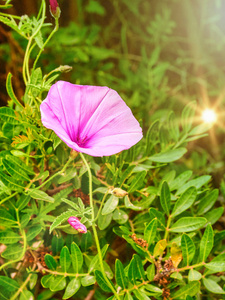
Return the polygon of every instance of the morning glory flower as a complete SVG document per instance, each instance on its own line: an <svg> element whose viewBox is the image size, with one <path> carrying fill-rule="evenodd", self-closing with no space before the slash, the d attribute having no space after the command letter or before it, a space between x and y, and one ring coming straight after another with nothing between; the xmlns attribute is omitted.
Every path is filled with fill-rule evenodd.
<svg viewBox="0 0 225 300"><path fill-rule="evenodd" d="M79 219L73 216L69 218L68 221L71 226L79 232L82 233L86 233L87 231L87 229L85 225L81 223Z"/></svg>
<svg viewBox="0 0 225 300"><path fill-rule="evenodd" d="M85 153L92 156L109 156L117 153L123 150L128 149L139 141L142 137L142 130L138 122L133 115L130 109L121 98L117 92L107 87L87 86L77 85L62 81L59 81L52 86L46 98L40 106L42 123L46 127L53 130L68 146L78 152Z"/></svg>

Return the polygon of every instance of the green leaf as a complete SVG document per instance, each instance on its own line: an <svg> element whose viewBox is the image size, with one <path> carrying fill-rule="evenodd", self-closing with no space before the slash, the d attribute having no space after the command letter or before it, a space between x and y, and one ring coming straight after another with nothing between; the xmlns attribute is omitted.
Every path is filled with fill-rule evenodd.
<svg viewBox="0 0 225 300"><path fill-rule="evenodd" d="M113 212L116 208L119 202L119 198L113 195L111 195L109 199L106 202L103 207L101 214L103 215L107 215Z"/></svg>
<svg viewBox="0 0 225 300"><path fill-rule="evenodd" d="M17 117L13 109L3 106L5 107L0 107L0 118L5 122L13 125L17 125L21 123L20 122Z"/></svg>
<svg viewBox="0 0 225 300"><path fill-rule="evenodd" d="M26 207L28 204L31 198L30 196L23 194L19 197L19 199L16 203L16 207L17 207L19 211Z"/></svg>
<svg viewBox="0 0 225 300"><path fill-rule="evenodd" d="M172 215L173 217L178 215L185 211L186 210L190 207L191 207L195 200L197 195L197 191L195 187L191 187L185 191L176 202L172 212Z"/></svg>
<svg viewBox="0 0 225 300"><path fill-rule="evenodd" d="M149 156L153 147L154 147L155 143L156 143L159 131L159 124L160 124L159 120L157 120L153 122L149 128L146 135L146 156Z"/></svg>
<svg viewBox="0 0 225 300"><path fill-rule="evenodd" d="M167 245L167 243L166 239L165 239L158 241L154 248L153 256L156 257L163 254L164 251Z"/></svg>
<svg viewBox="0 0 225 300"><path fill-rule="evenodd" d="M172 295L172 299L185 299L185 298L187 295L192 296L196 295L199 291L200 287L200 283L197 281L193 281L189 283L188 284L181 288L173 294Z"/></svg>
<svg viewBox="0 0 225 300"><path fill-rule="evenodd" d="M147 277L150 282L154 280L155 274L155 266L156 265L152 264L148 266L146 272L147 270Z"/></svg>
<svg viewBox="0 0 225 300"><path fill-rule="evenodd" d="M54 276L51 274L50 274L43 276L41 279L41 283L44 288L49 288L49 287L51 283L54 279Z"/></svg>
<svg viewBox="0 0 225 300"><path fill-rule="evenodd" d="M133 165L129 165L131 166L128 166L124 172L122 174L120 178L120 187L122 187L122 186L125 181L131 174L135 166Z"/></svg>
<svg viewBox="0 0 225 300"><path fill-rule="evenodd" d="M123 265L119 259L116 259L115 268L115 276L117 284L121 287L123 288L121 289L126 289L127 282L126 279L124 271Z"/></svg>
<svg viewBox="0 0 225 300"><path fill-rule="evenodd" d="M127 222L128 218L129 218L127 213L123 210L118 208L114 211L113 216L113 220L114 220L119 224L123 224Z"/></svg>
<svg viewBox="0 0 225 300"><path fill-rule="evenodd" d="M21 256L23 252L23 248L22 245L18 244L13 244L6 247L8 248L1 254L2 257L6 259L11 260L19 259Z"/></svg>
<svg viewBox="0 0 225 300"><path fill-rule="evenodd" d="M21 238L21 236L16 233L12 231L3 231L5 232L0 232L0 243L7 244L13 244L18 242Z"/></svg>
<svg viewBox="0 0 225 300"><path fill-rule="evenodd" d="M86 275L88 276L82 277L81 282L82 286L86 287L87 286L93 285L96 281L95 277L91 275Z"/></svg>
<svg viewBox="0 0 225 300"><path fill-rule="evenodd" d="M183 233L181 240L181 246L183 258L184 264L185 266L189 266L195 254L195 246L192 240L188 235L184 234Z"/></svg>
<svg viewBox="0 0 225 300"><path fill-rule="evenodd" d="M15 226L17 222L13 216L6 210L2 208L0 208L0 223L1 225L6 227L10 227L14 225Z"/></svg>
<svg viewBox="0 0 225 300"><path fill-rule="evenodd" d="M49 287L51 291L59 291L64 289L66 285L66 278L63 276L57 276L54 278L55 279L51 281L50 286L51 287Z"/></svg>
<svg viewBox="0 0 225 300"><path fill-rule="evenodd" d="M43 227L39 224L35 225L34 225L28 229L27 234L27 241L31 241L33 239L41 232L42 228Z"/></svg>
<svg viewBox="0 0 225 300"><path fill-rule="evenodd" d="M69 251L67 247L68 246L64 246L61 251L60 254L60 264L63 272L67 272L71 264L71 260Z"/></svg>
<svg viewBox="0 0 225 300"><path fill-rule="evenodd" d="M101 289L106 292L112 292L111 289L108 285L103 275L99 270L95 270L95 276L98 284ZM108 279L110 282L112 287L113 286L114 286L112 282Z"/></svg>
<svg viewBox="0 0 225 300"><path fill-rule="evenodd" d="M57 266L57 264L55 260L50 254L46 254L44 258L45 262L47 266L50 270L56 270Z"/></svg>
<svg viewBox="0 0 225 300"><path fill-rule="evenodd" d="M137 268L137 263L134 257L133 257L128 267L128 278L132 284L135 284L136 280L137 277L138 279L139 274Z"/></svg>
<svg viewBox="0 0 225 300"><path fill-rule="evenodd" d="M190 102L183 108L182 115L181 119L182 125L184 132L188 132L191 129L194 115L195 114L196 106L196 102L194 101Z"/></svg>
<svg viewBox="0 0 225 300"><path fill-rule="evenodd" d="M20 182L15 180L10 176L9 176L4 173L0 171L0 178L4 184L6 186L10 189L14 191L16 191L21 192L24 188L24 187Z"/></svg>
<svg viewBox="0 0 225 300"><path fill-rule="evenodd" d="M165 229L165 218L162 212L157 210L156 209L151 207L149 210L150 218L152 218L150 219L157 218L158 222L158 225L161 227L159 228Z"/></svg>
<svg viewBox="0 0 225 300"><path fill-rule="evenodd" d="M211 178L211 176L209 175L204 175L202 176L201 176L195 179L191 180L185 184L183 185L178 189L176 194L179 195L183 193L185 191L190 187L193 186L197 188L195 189L199 189L200 188L208 182Z"/></svg>
<svg viewBox="0 0 225 300"><path fill-rule="evenodd" d="M77 244L74 241L71 245L71 257L73 268L75 273L78 273L80 270L83 264L83 256L81 251Z"/></svg>
<svg viewBox="0 0 225 300"><path fill-rule="evenodd" d="M71 297L79 290L81 285L80 280L79 278L75 278L71 280L67 286L67 287L64 294L62 299L69 299Z"/></svg>
<svg viewBox="0 0 225 300"><path fill-rule="evenodd" d="M197 281L201 279L202 278L202 274L194 269L190 269L188 275L188 281Z"/></svg>
<svg viewBox="0 0 225 300"><path fill-rule="evenodd" d="M159 153L149 157L148 160L155 162L162 163L169 163L180 159L187 151L187 149L185 148L176 148L178 149L167 150L169 151Z"/></svg>
<svg viewBox="0 0 225 300"><path fill-rule="evenodd" d="M148 245L149 247L154 240L155 240L155 238L157 231L157 226L158 222L156 218L155 218L146 225L144 233L144 239L147 241Z"/></svg>
<svg viewBox="0 0 225 300"><path fill-rule="evenodd" d="M73 210L69 210L65 212L64 212L60 215L57 217L56 218L50 227L50 234L57 226L61 225L61 223L67 220L68 220L69 217L76 215L77 212Z"/></svg>
<svg viewBox="0 0 225 300"><path fill-rule="evenodd" d="M132 193L137 190L143 185L144 179L146 175L146 171L145 171L135 174L135 176L131 183L127 192L130 193Z"/></svg>
<svg viewBox="0 0 225 300"><path fill-rule="evenodd" d="M34 175L35 173L32 169L25 164L21 159L15 156L11 155L6 155L6 157L4 157L8 160L7 161L11 162L14 166L18 168L24 172L30 174L30 175Z"/></svg>
<svg viewBox="0 0 225 300"><path fill-rule="evenodd" d="M75 168L71 168L71 169L66 171L65 173L61 174L61 176L58 181L58 184L61 184L68 181L72 179L76 176L77 176L77 172Z"/></svg>
<svg viewBox="0 0 225 300"><path fill-rule="evenodd" d="M200 200L199 205L198 203L198 208L197 213L198 215L202 215L204 214L211 209L214 205L217 199L218 199L219 191L218 189L214 189L214 190L210 192L201 199Z"/></svg>
<svg viewBox="0 0 225 300"><path fill-rule="evenodd" d="M174 179L170 185L170 189L171 191L179 189L179 188L185 184L187 180L191 177L193 172L191 170L187 170L189 171L186 171L182 173Z"/></svg>
<svg viewBox="0 0 225 300"><path fill-rule="evenodd" d="M213 230L211 224L208 224L204 232L204 234L201 240L200 244L200 248L199 261L201 262L205 262L213 247L214 239L214 235Z"/></svg>
<svg viewBox="0 0 225 300"><path fill-rule="evenodd" d="M128 196L127 195L124 197L124 201L125 207L135 211L139 211L142 210L142 207L133 205L130 201Z"/></svg>
<svg viewBox="0 0 225 300"><path fill-rule="evenodd" d="M103 230L107 228L110 224L111 223L113 214L111 213L106 215L102 215L101 212L98 218L98 226L100 230Z"/></svg>
<svg viewBox="0 0 225 300"><path fill-rule="evenodd" d="M141 279L143 282L145 278L145 273L142 262L141 257L140 259L139 255L135 254L134 257L135 262L136 260L136 266L138 275L138 279Z"/></svg>
<svg viewBox="0 0 225 300"><path fill-rule="evenodd" d="M134 288L133 292L137 299L140 300L151 300L146 294L146 293L140 290L135 290Z"/></svg>
<svg viewBox="0 0 225 300"><path fill-rule="evenodd" d="M91 261L89 266L88 273L90 273L94 271L96 268L98 264L99 266L99 255L97 255L99 254L95 255L93 259ZM103 258L107 250L109 245L107 244L102 248L101 253L102 251L102 256Z"/></svg>
<svg viewBox="0 0 225 300"><path fill-rule="evenodd" d="M204 123L202 124L201 124L193 128L189 133L190 137L192 135L200 135L204 133L210 129L212 128L212 123L207 123L209 124Z"/></svg>
<svg viewBox="0 0 225 300"><path fill-rule="evenodd" d="M168 216L169 216L170 213L171 199L169 187L166 181L164 181L162 185L160 197L160 202L163 209Z"/></svg>
<svg viewBox="0 0 225 300"><path fill-rule="evenodd" d="M82 234L81 242L80 246L82 251L85 252L92 246L92 236L90 232L89 231L85 234Z"/></svg>
<svg viewBox="0 0 225 300"><path fill-rule="evenodd" d="M155 293L162 294L163 291L158 287L155 286L150 284L146 284L145 287L148 291Z"/></svg>
<svg viewBox="0 0 225 300"><path fill-rule="evenodd" d="M34 296L32 292L27 290L23 290L20 295L20 296L19 300L34 300Z"/></svg>
<svg viewBox="0 0 225 300"><path fill-rule="evenodd" d="M225 292L214 280L207 278L203 278L203 283L206 289L211 292L215 294L225 294Z"/></svg>
<svg viewBox="0 0 225 300"><path fill-rule="evenodd" d="M27 193L33 198L37 200L41 200L49 202L54 203L54 201L55 201L53 197L51 197L43 191L34 189L29 189Z"/></svg>
<svg viewBox="0 0 225 300"><path fill-rule="evenodd" d="M169 230L172 232L188 232L196 230L204 226L207 221L205 218L199 217L185 217L181 218L174 224L173 225Z"/></svg>
<svg viewBox="0 0 225 300"><path fill-rule="evenodd" d="M20 286L19 285L16 281L8 277L4 276L1 276L0 274L0 286L4 288L4 289L9 291L12 292L18 289L19 289Z"/></svg>
<svg viewBox="0 0 225 300"><path fill-rule="evenodd" d="M25 108L23 106L16 97L13 90L12 86L12 82L11 77L12 79L12 75L9 71L6 82L6 89L9 96L13 101L13 102L19 106L23 109Z"/></svg>
<svg viewBox="0 0 225 300"><path fill-rule="evenodd" d="M223 207L219 207L215 209L214 209L211 211L207 212L204 216L207 220L212 225L218 221L223 214L224 210L224 208Z"/></svg>

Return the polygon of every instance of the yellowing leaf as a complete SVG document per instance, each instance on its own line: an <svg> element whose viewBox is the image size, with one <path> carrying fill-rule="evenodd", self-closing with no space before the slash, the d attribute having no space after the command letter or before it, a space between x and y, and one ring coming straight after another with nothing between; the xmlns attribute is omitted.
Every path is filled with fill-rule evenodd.
<svg viewBox="0 0 225 300"><path fill-rule="evenodd" d="M178 247L176 243L173 243L171 249L171 259L175 268L177 268L182 259L182 251L180 247Z"/></svg>

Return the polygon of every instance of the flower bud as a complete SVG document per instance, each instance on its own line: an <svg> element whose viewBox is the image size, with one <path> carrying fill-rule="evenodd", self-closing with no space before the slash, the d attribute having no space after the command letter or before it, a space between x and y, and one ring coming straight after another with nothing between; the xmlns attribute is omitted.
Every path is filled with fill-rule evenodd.
<svg viewBox="0 0 225 300"><path fill-rule="evenodd" d="M112 194L116 196L117 197L123 197L127 195L128 193L120 188L114 188L109 192Z"/></svg>
<svg viewBox="0 0 225 300"><path fill-rule="evenodd" d="M76 230L81 233L86 233L87 231L87 230L86 226L79 221L79 219L73 216L69 218L68 221L71 226Z"/></svg>
<svg viewBox="0 0 225 300"><path fill-rule="evenodd" d="M53 17L58 19L60 17L61 11L58 4L57 0L49 0L50 4L50 11Z"/></svg>

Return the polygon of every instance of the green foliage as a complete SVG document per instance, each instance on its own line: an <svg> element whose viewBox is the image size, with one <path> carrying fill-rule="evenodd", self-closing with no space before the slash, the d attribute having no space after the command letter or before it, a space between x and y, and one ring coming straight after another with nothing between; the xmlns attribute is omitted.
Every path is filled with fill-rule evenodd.
<svg viewBox="0 0 225 300"><path fill-rule="evenodd" d="M25 48L21 76L25 84L24 97L19 97L10 72L6 78L6 89L9 99L8 105L0 108L0 241L2 245L0 273L0 299L14 300L33 299L37 295L37 300L58 299L84 299L95 293L95 299L126 300L175 299L214 299L224 297L224 276L220 276L219 272L225 272L225 260L224 249L225 231L221 229L225 193L224 180L216 185L213 171L223 167L223 162L215 163L213 150L208 154L197 143L196 150L190 147L199 139L206 136L211 126L199 122L199 103L189 100L197 97L193 92L195 85L207 86L202 78L197 78L190 74L190 62L181 46L177 44L176 51L180 53L180 58L174 60L174 51L170 44L177 24L172 18L171 8L165 3L165 9L161 10L159 4L154 4L157 12L151 19L142 13L150 9L149 3L139 0L131 2L126 0L112 2L112 18L108 28L99 27L99 18L108 18L108 5L95 0L85 2L77 1L80 23L71 22L68 26L58 29L58 20L54 18L55 28L46 22L46 1L42 0L38 17L24 15L20 17L0 12L0 21L14 31L15 44ZM144 139L132 148L110 157L97 158L87 157L88 163L80 155L76 155L52 132L43 127L40 119L39 106L53 83L61 74L70 71L71 67L65 64L73 65L76 71L65 76L79 84L97 84L110 86L116 89L130 106L136 116L143 119ZM87 228L87 233L81 234L66 222L71 215L77 217ZM187 106L177 102L176 93L183 93L188 100ZM199 71L202 63L212 78L215 71L210 73L205 61L193 67ZM0 9L8 9L13 5L7 0L0 5ZM92 174L93 194L89 190L90 173ZM170 5L184 5L187 10L189 5L172 1ZM138 44L138 48L133 55L129 50ZM114 193L115 188L120 189L121 196ZM114 38L118 46L110 47ZM9 51L1 45L0 52ZM217 93L216 89L211 91L212 98ZM173 58L173 66L166 60ZM87 17L89 24L83 24ZM147 42L142 45L138 40ZM130 17L134 22L127 22ZM140 29L135 23L140 22ZM221 192L217 188L220 184Z"/></svg>

